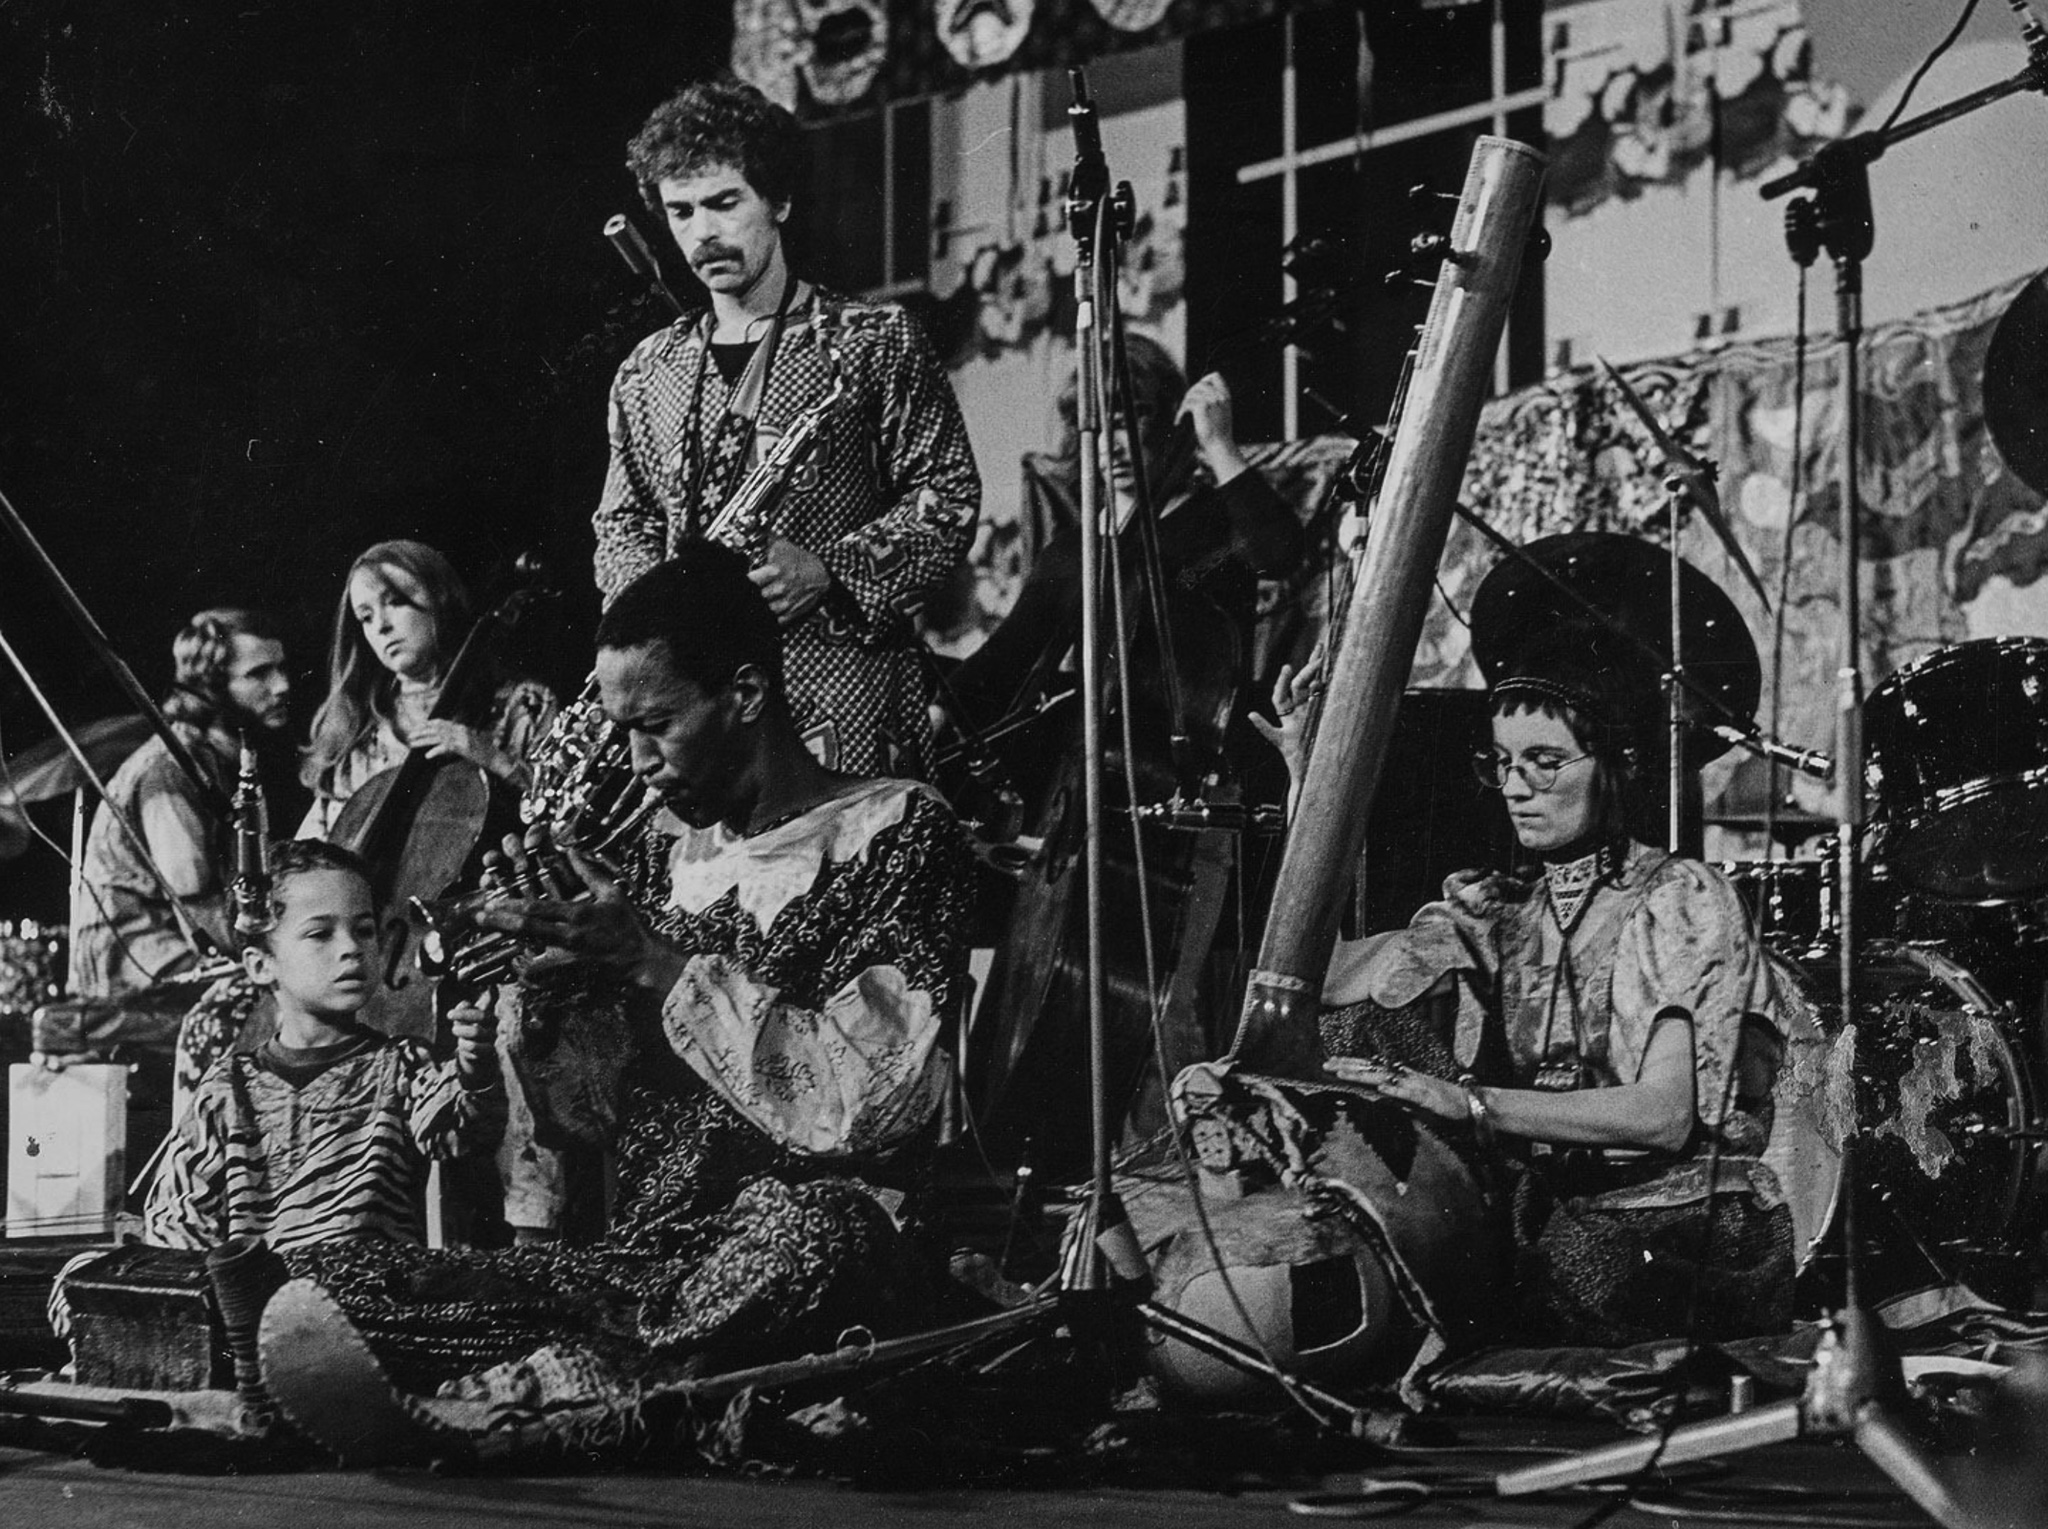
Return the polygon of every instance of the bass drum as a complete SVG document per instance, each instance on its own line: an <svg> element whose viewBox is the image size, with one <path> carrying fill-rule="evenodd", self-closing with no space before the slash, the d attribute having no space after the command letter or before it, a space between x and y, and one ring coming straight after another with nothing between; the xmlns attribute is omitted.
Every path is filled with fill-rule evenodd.
<svg viewBox="0 0 2048 1529"><path fill-rule="evenodd" d="M1874 940L1858 964L1857 1022L1840 1023L1836 959L1822 955L1776 963L1789 1021L1786 1052L1775 1093L1775 1122L1765 1160L1775 1171L1792 1210L1797 1265L1803 1274L1824 1254L1837 1255L1846 1188L1842 1144L1856 1134L1856 1215L1872 1292L1927 1283L1930 1263L1938 1275L1988 1282L2010 1261L2029 1209L2036 1148L2015 1133L2031 1124L2034 1102L2033 1081L2009 1034L2010 1014L1972 974L1937 948Z"/></svg>

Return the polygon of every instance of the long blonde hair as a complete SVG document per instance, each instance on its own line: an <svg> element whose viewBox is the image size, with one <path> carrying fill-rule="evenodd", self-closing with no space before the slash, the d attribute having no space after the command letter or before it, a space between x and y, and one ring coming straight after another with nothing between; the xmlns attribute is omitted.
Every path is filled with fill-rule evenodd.
<svg viewBox="0 0 2048 1529"><path fill-rule="evenodd" d="M444 670L471 623L471 602L467 588L451 562L441 552L415 540L399 539L377 543L364 551L350 567L336 612L329 645L329 680L327 694L315 716L310 742L301 759L300 779L317 793L325 794L343 760L380 725L395 717L397 681L374 654L354 613L349 592L357 573L367 570L409 595L416 588L422 608L434 619L437 648Z"/></svg>

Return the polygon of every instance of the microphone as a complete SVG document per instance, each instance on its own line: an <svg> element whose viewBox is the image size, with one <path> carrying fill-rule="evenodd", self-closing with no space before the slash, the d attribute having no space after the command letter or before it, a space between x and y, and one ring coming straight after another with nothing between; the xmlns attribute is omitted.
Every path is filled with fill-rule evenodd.
<svg viewBox="0 0 2048 1529"><path fill-rule="evenodd" d="M267 862L269 823L256 751L246 736L241 740L237 784L232 801L235 871L231 888L235 932L245 940L262 936L275 926L270 904L271 884Z"/></svg>
<svg viewBox="0 0 2048 1529"><path fill-rule="evenodd" d="M1802 749L1765 736L1760 731L1723 724L1709 724L1705 730L1727 742L1746 748L1759 757L1782 764L1813 778L1829 781L1835 776L1832 756L1822 751Z"/></svg>
<svg viewBox="0 0 2048 1529"><path fill-rule="evenodd" d="M1075 68L1068 70L1074 98L1068 111L1075 142L1076 158L1069 184L1067 204L1068 223L1085 257L1092 243L1097 206L1108 191L1108 168L1094 102L1090 93L1085 69Z"/></svg>
<svg viewBox="0 0 2048 1529"><path fill-rule="evenodd" d="M605 223L603 232L629 269L651 285L663 296L679 316L686 310L667 285L661 274L657 259L638 228L624 214L614 214Z"/></svg>

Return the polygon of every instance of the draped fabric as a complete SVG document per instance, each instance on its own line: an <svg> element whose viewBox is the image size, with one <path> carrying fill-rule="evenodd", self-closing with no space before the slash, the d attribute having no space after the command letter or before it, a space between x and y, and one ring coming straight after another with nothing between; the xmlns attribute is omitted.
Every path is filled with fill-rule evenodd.
<svg viewBox="0 0 2048 1529"><path fill-rule="evenodd" d="M1281 13L1319 8L1329 0L734 0L731 66L737 75L805 118L814 120L851 110L870 110L886 101L954 91L1002 72L1078 65L1103 54L1146 47L1215 28L1246 25Z"/></svg>
<svg viewBox="0 0 2048 1529"><path fill-rule="evenodd" d="M1865 430L1862 466L1865 674L1873 682L1932 648L2008 629L2016 599L2038 609L2041 575L2048 566L2048 519L2042 497L2010 472L1985 427L1981 376L1992 333L2023 282L1903 320L1871 327L1865 341L1862 384ZM1794 452L1795 350L1786 337L1625 366L1624 373L1678 442L1720 466L1719 491L1727 519L1774 601L1792 522L1779 731L1793 744L1830 747L1839 649L1838 542L1841 418L1839 357L1823 330L1810 342L1800 446ZM1660 542L1664 468L1649 439L1602 374L1582 368L1493 401L1485 407L1460 498L1497 530L1518 544L1563 531L1606 529ZM1421 685L1477 685L1464 619L1478 585L1500 554L1462 521L1452 528L1410 683ZM1768 715L1772 621L1708 528L1693 516L1680 542L1686 558L1716 580L1744 614L1764 661ZM1733 754L1708 770L1709 805L1735 761Z"/></svg>

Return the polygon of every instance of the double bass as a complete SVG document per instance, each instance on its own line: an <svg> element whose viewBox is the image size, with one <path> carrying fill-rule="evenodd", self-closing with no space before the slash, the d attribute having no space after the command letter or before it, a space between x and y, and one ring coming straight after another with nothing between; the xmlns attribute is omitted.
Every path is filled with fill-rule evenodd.
<svg viewBox="0 0 2048 1529"><path fill-rule="evenodd" d="M427 928L413 903L438 901L475 878L485 849L502 833L519 828L518 808L507 789L480 766L460 758L433 758L414 748L401 764L369 778L343 805L329 837L367 862L383 919L378 987L363 1017L378 1031L435 1043L440 1029L435 987L420 970L418 952ZM523 555L516 565L522 582L473 625L447 671L430 718L456 720L493 645L545 595L534 560Z"/></svg>
<svg viewBox="0 0 2048 1529"><path fill-rule="evenodd" d="M1155 996L1169 1070L1209 1054L1201 1018L1208 954L1227 905L1236 863L1235 834L1218 829L1182 831L1153 818L1135 824L1127 809L1197 795L1215 803L1223 792L1225 741L1239 708L1246 667L1245 633L1229 611L1198 590L1143 575L1142 509L1117 534L1120 591L1107 597L1126 639L1128 689L1111 684L1105 773L1114 807L1104 842L1109 1088L1113 1100L1153 1100ZM1024 796L1022 829L999 857L1017 878L967 1051L970 1097L981 1138L998 1158L1029 1158L1035 1169L1055 1173L1082 1169L1090 1136L1085 1037L1087 966L1085 828L1081 710L1070 695L1037 715L1021 742L1002 751L1008 777ZM1160 483L1183 481L1193 461L1193 433L1183 419L1155 472ZM1026 693L1036 698L1074 635L1063 627L1052 635Z"/></svg>

